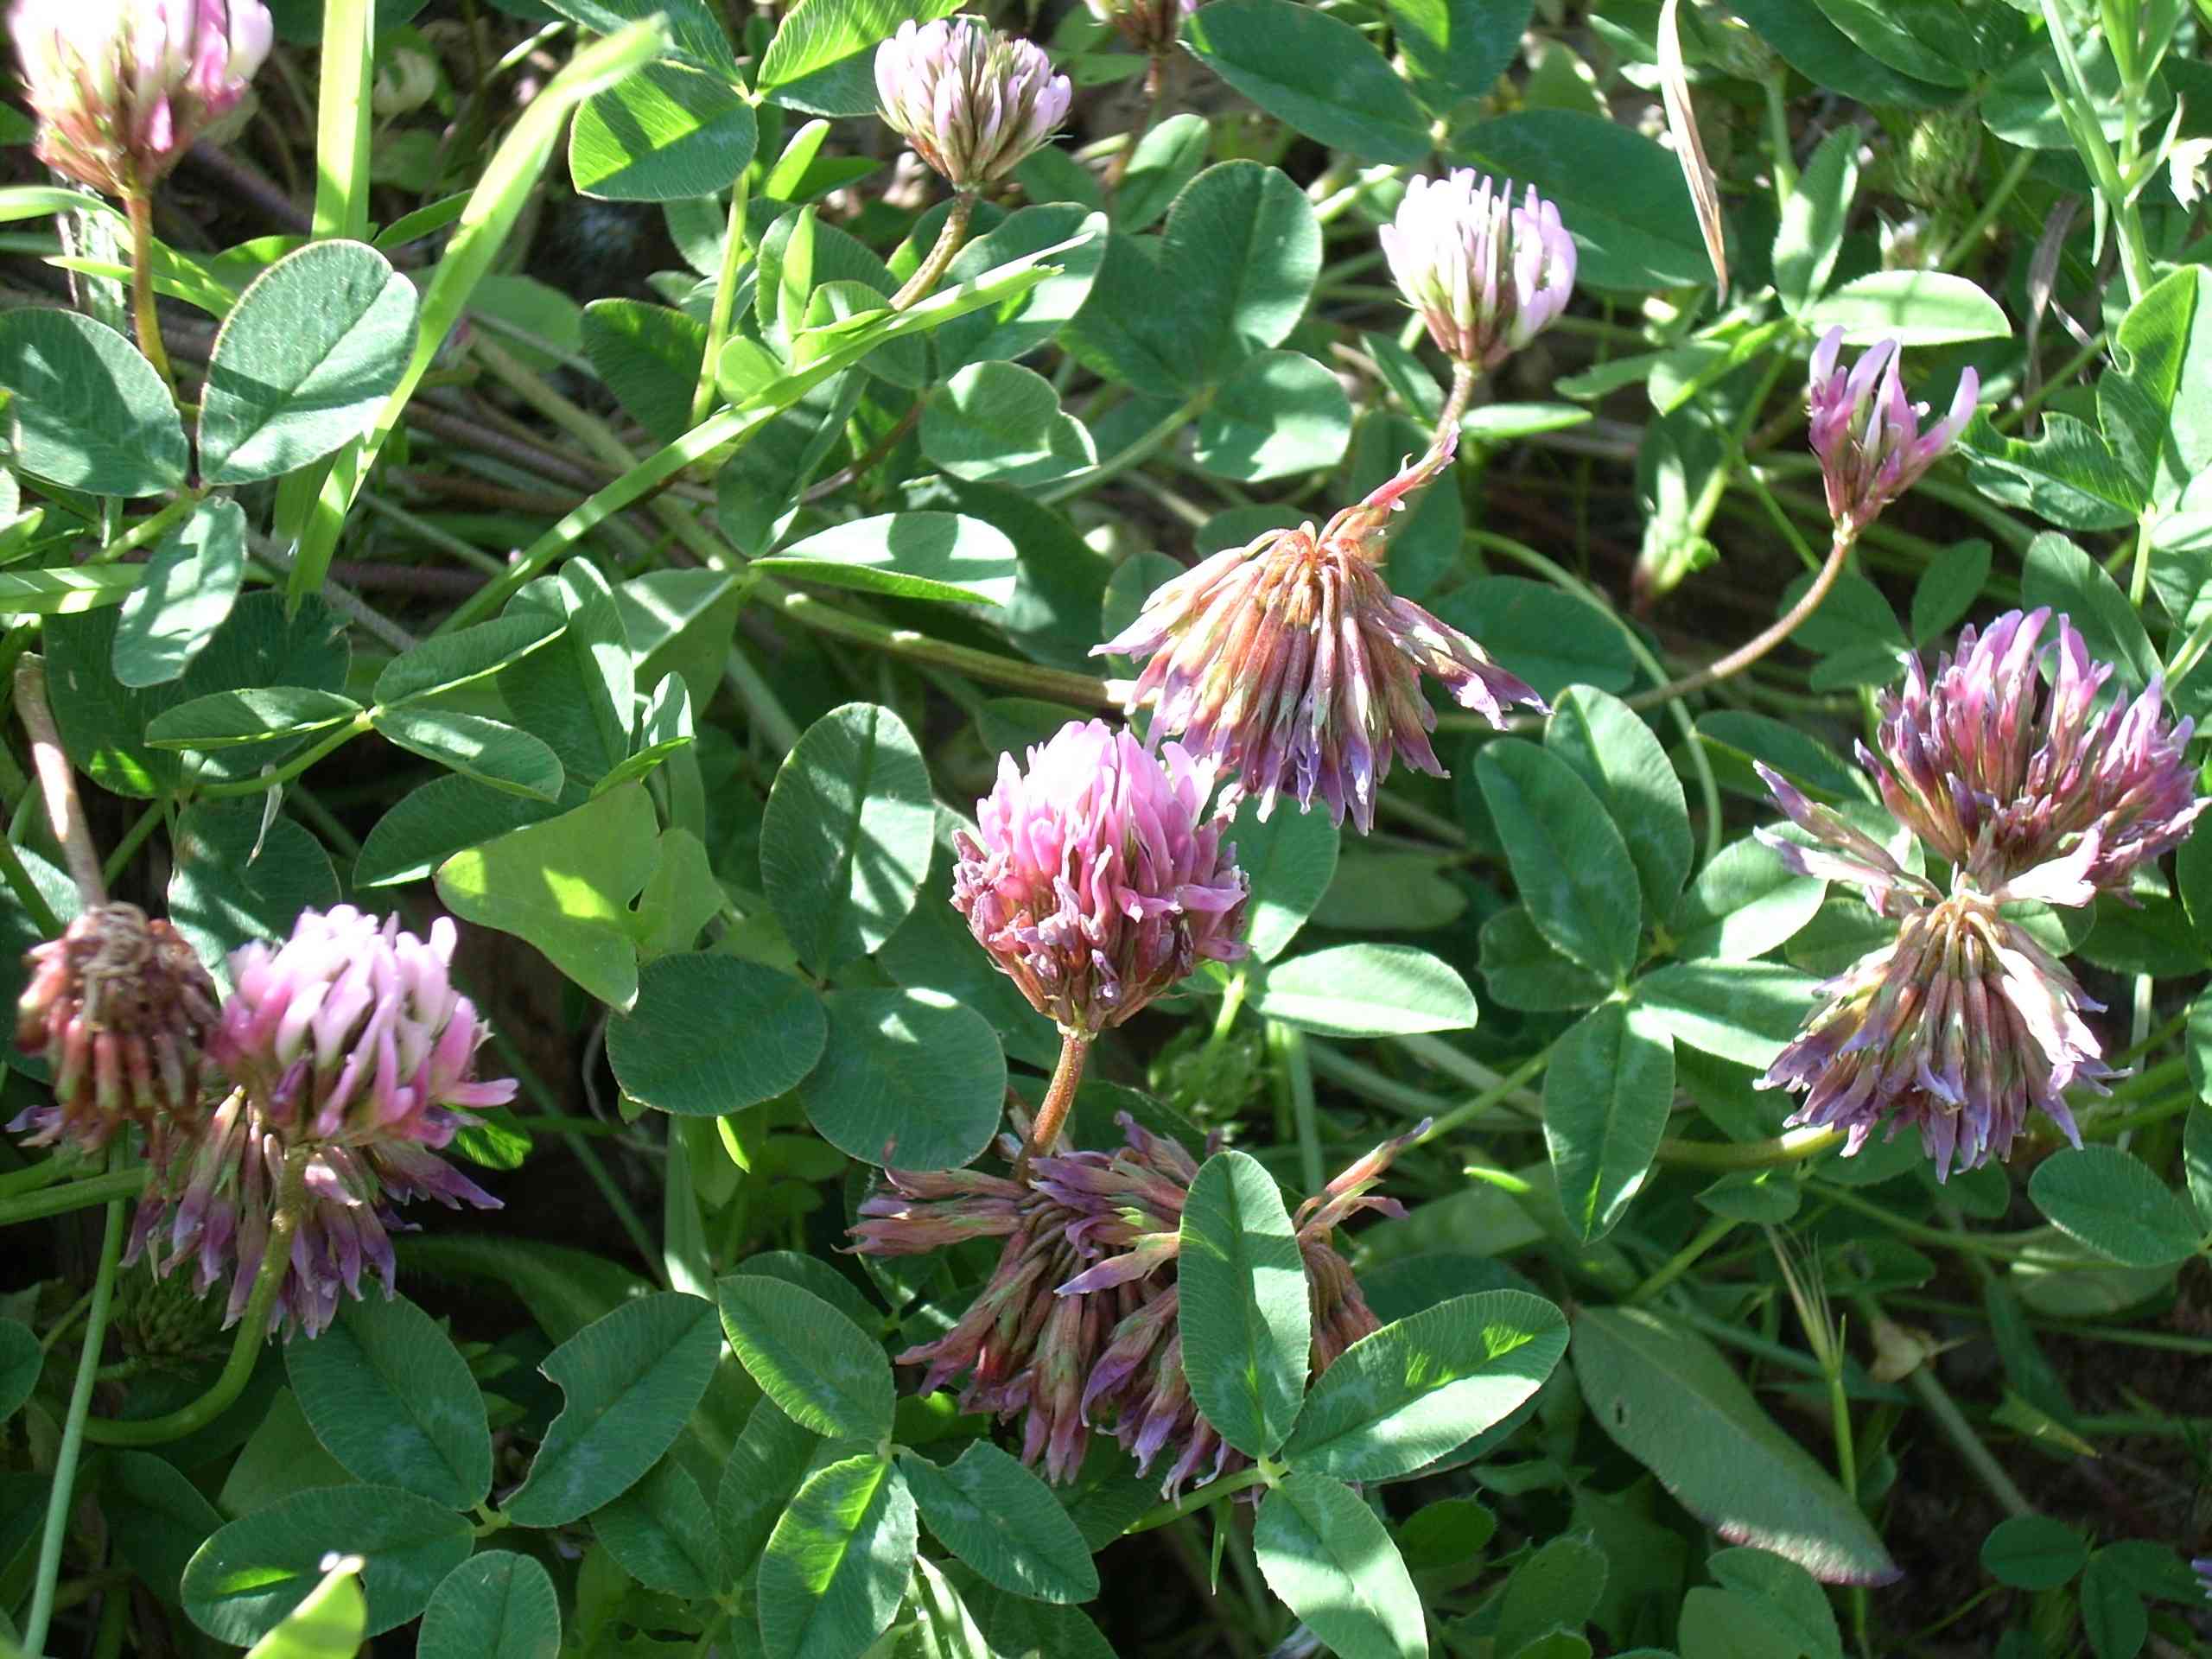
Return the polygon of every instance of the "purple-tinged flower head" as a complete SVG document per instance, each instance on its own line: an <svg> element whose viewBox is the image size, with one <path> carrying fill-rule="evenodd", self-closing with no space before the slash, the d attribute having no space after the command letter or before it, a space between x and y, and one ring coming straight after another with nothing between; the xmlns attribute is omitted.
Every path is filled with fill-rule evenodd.
<svg viewBox="0 0 2212 1659"><path fill-rule="evenodd" d="M1095 721L1070 722L1045 744L1031 747L1027 771L1003 755L994 791L977 803L977 834L957 834L953 902L997 966L1065 1033L1090 1038L1127 1020L1205 960L1239 958L1249 885L1222 836L1222 819L1204 815L1211 779L1179 744L1166 743L1154 754L1130 733Z"/></svg>
<svg viewBox="0 0 2212 1659"><path fill-rule="evenodd" d="M1085 0L1090 10L1100 22L1116 28L1133 48L1157 57L1171 52L1178 40L1183 20L1197 9L1198 0Z"/></svg>
<svg viewBox="0 0 2212 1659"><path fill-rule="evenodd" d="M1572 296L1577 268L1577 251L1555 205L1528 188L1521 205L1514 205L1510 181L1494 181L1471 169L1458 169L1440 179L1411 178L1393 223L1380 229L1379 239L1401 294L1421 316L1434 345L1456 363L1487 370L1528 344L1556 321Z"/></svg>
<svg viewBox="0 0 2212 1659"><path fill-rule="evenodd" d="M2080 906L2101 891L2124 893L2135 867L2179 845L2207 804L2185 753L2194 725L2166 719L2162 685L2156 680L2135 699L2099 700L2113 669L2094 660L2069 619L2043 610L2006 613L1981 632L1962 630L1955 653L1940 658L1931 676L1916 658L1909 660L1903 688L1884 698L1875 749L1859 749L1891 814L1958 871L1960 881L1996 899ZM1828 814L1769 775L1784 811L1830 849L1815 853L1774 842L1786 862L1808 874L1843 875L1874 893L1883 879L1833 868L1832 853L1866 864L1866 849L1848 847ZM2047 651L2052 661L2047 681L2038 669Z"/></svg>
<svg viewBox="0 0 2212 1659"><path fill-rule="evenodd" d="M1306 810L1318 793L1339 825L1349 812L1362 834L1371 830L1376 796L1395 758L1433 776L1446 775L1427 738L1436 720L1419 683L1424 671L1440 679L1458 703L1503 726L1505 704L1546 706L1532 688L1496 664L1474 640L1390 590L1379 568L1392 512L1450 464L1457 435L1446 431L1436 447L1358 504L1337 513L1317 536L1313 524L1267 533L1243 547L1217 553L1154 592L1130 627L1093 653L1149 658L1130 695L1130 707L1153 705L1154 733L1172 734L1231 778L1221 800L1224 811L1247 795L1258 798L1262 820L1286 791Z"/></svg>
<svg viewBox="0 0 2212 1659"><path fill-rule="evenodd" d="M334 1317L340 1288L359 1298L364 1268L373 1268L390 1294L395 1281L390 1232L402 1227L397 1207L420 1198L496 1209L496 1201L438 1155L477 1110L503 1105L515 1096L514 1080L477 1081L474 1055L488 1030L449 979L456 931L441 918L427 940L346 906L303 912L282 945L247 944L231 956L235 988L207 1048L238 1087L204 1127L162 1160L139 1212L131 1245L164 1274L191 1261L202 1292L230 1272L229 1320L243 1314L264 1249L288 1160L302 1163L306 1202L271 1322L315 1335Z"/></svg>
<svg viewBox="0 0 2212 1659"><path fill-rule="evenodd" d="M1867 350L1847 372L1839 362L1845 331L1838 326L1823 336L1812 354L1808 387L1811 445L1821 465L1828 507L1839 533L1855 535L1915 482L1949 448L1974 416L1979 392L1979 376L1971 366L1962 372L1949 410L1943 419L1923 433L1919 423L1929 415L1929 405L1908 401L1900 378L1901 350L1894 340L1884 340Z"/></svg>
<svg viewBox="0 0 2212 1659"><path fill-rule="evenodd" d="M852 1233L860 1253L912 1255L975 1236L1006 1238L996 1269L969 1309L945 1336L899 1355L899 1363L925 1366L924 1392L964 1376L961 1408L1023 1419L1023 1456L1056 1482L1071 1479L1080 1466L1094 1426L1108 1429L1147 1471L1165 1457L1164 1493L1245 1466L1196 1407L1182 1363L1176 1271L1182 1207L1199 1166L1180 1146L1120 1116L1125 1145L1112 1153L1071 1150L1064 1141L1033 1160L1028 1184L972 1171L921 1174L887 1170L889 1189L864 1201ZM1394 1202L1366 1193L1409 1135L1379 1147L1298 1211L1297 1233L1306 1268L1313 1319L1312 1370L1318 1376L1348 1344L1379 1327L1332 1242L1334 1226L1359 1210L1398 1211ZM1018 1155L1020 1141L1006 1141L1007 1156Z"/></svg>
<svg viewBox="0 0 2212 1659"><path fill-rule="evenodd" d="M1067 76L1054 74L1046 54L1033 44L1009 37L964 16L919 24L908 21L878 48L874 65L882 119L957 190L974 190L1008 174L1059 128L1069 110L1072 90Z"/></svg>
<svg viewBox="0 0 2212 1659"><path fill-rule="evenodd" d="M60 938L33 946L24 956L31 980L19 999L16 1043L24 1054L45 1060L51 1071L52 1103L27 1109L9 1127L31 1132L27 1145L41 1146L66 1139L86 1153L99 1151L127 1123L137 1123L155 1146L199 1121L203 1051L219 1017L218 989L194 950L166 920L151 919L133 905L118 902L94 906L76 918Z"/></svg>
<svg viewBox="0 0 2212 1659"><path fill-rule="evenodd" d="M1999 912L1996 900L1970 889L1904 915L1894 942L1871 952L1820 990L1824 1001L1758 1084L1805 1094L1789 1123L1847 1130L1846 1154L1856 1154L1878 1126L1889 1136L1901 1126L1916 1128L1939 1179L2007 1155L2032 1109L2039 1109L2078 1147L2081 1140L2063 1094L2077 1084L2101 1093L2111 1072L2082 1013L2098 1009L2063 964Z"/></svg>
<svg viewBox="0 0 2212 1659"><path fill-rule="evenodd" d="M237 105L270 48L273 34L271 16L259 0L18 0L10 21L20 55L27 97L39 119L35 152L45 163L105 195L128 198L149 193L203 130Z"/></svg>

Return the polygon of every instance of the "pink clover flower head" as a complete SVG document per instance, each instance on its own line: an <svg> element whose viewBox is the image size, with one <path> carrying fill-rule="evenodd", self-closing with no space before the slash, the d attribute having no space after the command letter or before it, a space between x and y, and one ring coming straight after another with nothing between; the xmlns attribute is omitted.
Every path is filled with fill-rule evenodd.
<svg viewBox="0 0 2212 1659"><path fill-rule="evenodd" d="M2005 613L1980 632L1969 626L1930 674L1916 657L1908 662L1904 686L1883 699L1875 749L1859 751L1891 814L1959 871L1961 881L1994 899L2081 906L2101 891L2125 893L2134 868L2180 844L2207 805L2186 754L2193 722L2169 720L2157 678L2138 697L2100 699L2113 667L2095 661L2069 620L2046 609ZM1848 841L1848 828L1770 773L1766 777L1785 813L1824 844L1814 851L1770 840L1793 869L1855 881L1885 913L1893 913L1901 873ZM1934 894L1928 884L1901 878L1922 890L1915 904Z"/></svg>
<svg viewBox="0 0 2212 1659"><path fill-rule="evenodd" d="M1905 1125L1917 1129L1939 1179L2007 1156L2031 1109L2042 1110L2076 1147L2082 1140L2063 1095L2075 1084L2103 1093L2111 1071L2082 1013L2098 1010L2066 969L1985 895L1968 891L1904 915L1896 941L1872 951L1820 990L1825 1001L1758 1084L1805 1095L1789 1124L1843 1128L1847 1156L1859 1151L1878 1126L1886 1137Z"/></svg>
<svg viewBox="0 0 2212 1659"><path fill-rule="evenodd" d="M289 1162L301 1164L306 1199L271 1322L312 1336L329 1324L341 1291L359 1298L364 1270L373 1270L390 1294L396 1277L391 1233L405 1229L397 1208L416 1198L497 1209L495 1200L439 1155L478 1110L505 1105L517 1092L514 1079L477 1080L474 1054L489 1031L449 979L456 934L451 920L440 918L426 939L347 906L303 912L282 944L248 944L231 956L234 988L207 1048L237 1087L204 1125L160 1155L133 1232L131 1255L146 1255L158 1276L191 1263L200 1292L229 1276L228 1323L245 1313Z"/></svg>
<svg viewBox="0 0 2212 1659"><path fill-rule="evenodd" d="M876 49L874 66L881 118L957 190L973 190L1008 174L1062 125L1070 107L1072 89L1067 76L1054 74L1046 53L1030 42L1014 39L971 17L959 16L920 24L909 20Z"/></svg>
<svg viewBox="0 0 2212 1659"><path fill-rule="evenodd" d="M1240 958L1249 884L1222 839L1223 822L1203 812L1211 779L1179 744L1167 743L1153 753L1130 733L1095 721L1070 722L1046 743L1030 748L1027 770L1003 755L994 791L977 803L977 832L958 834L952 900L997 967L1065 1032L1089 1037L1126 1020L1205 960Z"/></svg>
<svg viewBox="0 0 2212 1659"><path fill-rule="evenodd" d="M1577 268L1577 251L1557 207L1530 188L1516 206L1510 181L1494 181L1471 169L1458 169L1442 179L1411 178L1393 222L1381 229L1379 238L1395 283L1408 304L1421 314L1433 342L1456 364L1489 369L1526 346L1558 318L1572 296Z"/></svg>
<svg viewBox="0 0 2212 1659"><path fill-rule="evenodd" d="M32 947L24 957L31 977L18 1001L16 1041L24 1054L44 1060L51 1069L52 1104L28 1108L9 1128L30 1132L26 1145L38 1147L66 1140L87 1154L99 1150L126 1124L137 1123L156 1144L199 1120L204 1050L218 1017L218 988L192 946L166 920L150 919L135 906L117 902L93 906L73 920L61 936Z"/></svg>
<svg viewBox="0 0 2212 1659"><path fill-rule="evenodd" d="M517 1092L513 1079L474 1080L475 1052L489 1033L469 1000L453 988L448 969L458 935L450 918L439 918L426 940L402 929L397 916L380 921L348 905L326 912L305 911L283 944L249 944L233 953L230 963L236 987L210 1045L213 1054L273 1125L298 1139L362 1147L397 1138L442 1147L470 1109L505 1105Z"/></svg>
<svg viewBox="0 0 2212 1659"><path fill-rule="evenodd" d="M162 179L200 133L238 105L270 50L273 37L272 17L260 0L17 0L10 22L21 60L27 98L39 119L35 153L48 165L95 190L117 198L143 195Z"/></svg>
<svg viewBox="0 0 2212 1659"><path fill-rule="evenodd" d="M1392 594L1379 567L1393 512L1449 465L1457 437L1447 431L1437 446L1356 505L1338 512L1317 535L1311 522L1215 555L1153 592L1134 624L1093 652L1149 658L1130 695L1130 707L1153 706L1154 732L1172 734L1230 779L1221 800L1225 811L1247 795L1257 797L1264 820L1285 791L1308 810L1318 794L1339 825L1348 812L1362 834L1372 829L1376 795L1396 758L1434 777L1446 775L1428 739L1436 718L1419 683L1423 671L1438 677L1459 704L1503 727L1506 704L1546 707L1533 688L1497 664L1474 640L1416 604Z"/></svg>
<svg viewBox="0 0 2212 1659"><path fill-rule="evenodd" d="M1033 1161L1027 1184L973 1171L917 1173L887 1170L887 1189L863 1201L853 1234L860 1253L909 1255L978 1236L1007 1239L994 1274L950 1332L899 1355L899 1363L924 1366L923 1393L964 1376L960 1408L1023 1421L1023 1457L1058 1483L1072 1479L1083 1464L1092 1428L1104 1427L1134 1455L1141 1474L1162 1466L1164 1497L1248 1465L1197 1408L1183 1364L1177 1272L1183 1205L1199 1165L1179 1145L1120 1115L1124 1146L1111 1152L1071 1150L1064 1140ZM1378 1147L1301 1208L1296 1219L1313 1320L1309 1364L1316 1376L1353 1342L1380 1327L1333 1241L1333 1227L1362 1209L1403 1213L1395 1202L1368 1192L1414 1133Z"/></svg>
<svg viewBox="0 0 2212 1659"><path fill-rule="evenodd" d="M1894 340L1884 340L1869 349L1847 371L1839 361L1845 332L1840 326L1826 333L1812 353L1808 386L1811 446L1821 462L1828 507L1840 532L1855 535L1915 483L1954 442L1974 414L1979 391L1979 374L1970 366L1962 372L1949 410L1942 421L1922 431L1929 405L1908 401L1900 378L1901 349Z"/></svg>

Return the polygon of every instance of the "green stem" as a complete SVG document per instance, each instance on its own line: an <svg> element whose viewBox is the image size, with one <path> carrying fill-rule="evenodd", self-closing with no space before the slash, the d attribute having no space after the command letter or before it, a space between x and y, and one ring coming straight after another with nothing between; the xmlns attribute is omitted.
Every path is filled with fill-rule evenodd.
<svg viewBox="0 0 2212 1659"><path fill-rule="evenodd" d="M1422 1138L1424 1142L1439 1139L1518 1092L1546 1070L1551 1057L1548 1048L1503 1076L1492 1076L1491 1083L1471 1099L1435 1118ZM1433 1050L1414 1048L1414 1044L1433 1039L1404 1039L1402 1043L1419 1057L1426 1053L1433 1059ZM1449 1064L1436 1067L1451 1071Z"/></svg>
<svg viewBox="0 0 2212 1659"><path fill-rule="evenodd" d="M1914 1243L2010 1261L2018 1258L2031 1244L2055 1236L2051 1229L2037 1229L2023 1236L1998 1236L1962 1231L1950 1231L1915 1223L1862 1198L1849 1189L1821 1182L1810 1189L1821 1199L1879 1222L1903 1238Z"/></svg>
<svg viewBox="0 0 2212 1659"><path fill-rule="evenodd" d="M1302 1184L1307 1194L1320 1192L1325 1179L1320 1144L1313 1069L1304 1032L1286 1023L1272 1020L1268 1022L1268 1039L1281 1067L1280 1075L1287 1091L1299 1146Z"/></svg>
<svg viewBox="0 0 2212 1659"><path fill-rule="evenodd" d="M599 1191L640 1257L657 1274L661 1271L661 1257L651 1234L595 1149L584 1138L571 1141L571 1151ZM566 1119L569 1113L557 1095L549 1089L509 1039L494 1029L491 1039L505 1066L515 1076L542 1112L555 1119Z"/></svg>
<svg viewBox="0 0 2212 1659"><path fill-rule="evenodd" d="M46 1218L102 1204L135 1197L145 1186L149 1171L143 1166L78 1180L46 1185L13 1198L0 1198L0 1228Z"/></svg>
<svg viewBox="0 0 2212 1659"><path fill-rule="evenodd" d="M1044 698L1091 707L1118 709L1122 704L1103 680L938 640L917 630L893 627L870 621L765 578L754 588L756 597L798 621L820 632L915 662L954 671L988 683L1006 684Z"/></svg>
<svg viewBox="0 0 2212 1659"><path fill-rule="evenodd" d="M1648 1302L1692 1268L1739 1224L1732 1217L1715 1216L1685 1245L1641 1284L1626 1298L1632 1305Z"/></svg>
<svg viewBox="0 0 2212 1659"><path fill-rule="evenodd" d="M41 1189L59 1181L68 1171L71 1160L57 1156L50 1156L5 1174L0 1174L0 1200Z"/></svg>
<svg viewBox="0 0 2212 1659"><path fill-rule="evenodd" d="M962 191L954 197L952 206L930 251L919 267L888 302L892 310L903 311L912 308L934 290L966 239L978 200L973 191Z"/></svg>
<svg viewBox="0 0 2212 1659"><path fill-rule="evenodd" d="M1956 1451L2012 1517L2035 1514L2034 1508L2002 1467L1936 1377L1931 1363L1923 1361L1905 1381L1951 1440ZM1880 1309L1871 1296L1854 1299L1872 1331L1880 1316Z"/></svg>
<svg viewBox="0 0 2212 1659"><path fill-rule="evenodd" d="M1656 1154L1658 1162L1712 1170L1738 1171L1775 1167L1801 1162L1822 1154L1843 1141L1845 1132L1836 1128L1806 1128L1793 1129L1767 1140L1738 1143L1662 1139Z"/></svg>
<svg viewBox="0 0 2212 1659"><path fill-rule="evenodd" d="M1230 973L1213 1027L1205 1041L1203 1052L1209 1055L1217 1052L1226 1043L1249 993L1249 975L1248 966Z"/></svg>
<svg viewBox="0 0 2212 1659"><path fill-rule="evenodd" d="M372 711L365 710L350 720L341 722L327 735L269 773L229 782L207 785L200 791L203 798L213 798L258 795L302 775L323 759L350 741L372 730Z"/></svg>
<svg viewBox="0 0 2212 1659"><path fill-rule="evenodd" d="M1044 505L1052 505L1082 494L1147 458L1203 410L1212 394L1208 391L1193 396L1112 457L1090 470L1036 493L1034 499Z"/></svg>
<svg viewBox="0 0 2212 1659"><path fill-rule="evenodd" d="M1778 211L1784 208L1797 188L1798 174L1794 163L1784 85L1785 73L1768 76L1762 83L1769 128L1770 156L1770 162Z"/></svg>
<svg viewBox="0 0 2212 1659"><path fill-rule="evenodd" d="M206 1427L234 1404L246 1387L268 1340L275 1302L290 1266L292 1242L306 1203L305 1174L308 1149L296 1147L288 1154L259 1268L224 1368L207 1393L185 1406L156 1418L131 1420L92 1419L86 1426L87 1438L99 1444L143 1447L178 1440Z"/></svg>
<svg viewBox="0 0 2212 1659"><path fill-rule="evenodd" d="M1263 1484L1271 1484L1278 1476L1262 1463L1217 1479L1188 1493L1178 1500L1159 1505L1124 1529L1122 1535L1128 1536L1155 1529L1194 1513L1223 1498Z"/></svg>
<svg viewBox="0 0 2212 1659"><path fill-rule="evenodd" d="M717 395L717 366L721 350L729 335L740 275L750 252L746 235L747 210L749 198L748 175L740 171L734 183L721 262L709 312L709 327L699 379L695 391L690 419L694 426L702 423L712 411Z"/></svg>
<svg viewBox="0 0 2212 1659"><path fill-rule="evenodd" d="M163 803L156 802L142 811L107 858L103 869L104 878L111 885L118 880L132 858L164 817Z"/></svg>
<svg viewBox="0 0 2212 1659"><path fill-rule="evenodd" d="M1937 268L1948 271L1955 270L1962 258L1968 255L2029 174L2037 152L2029 149L2019 149L1977 213L1954 242Z"/></svg>
<svg viewBox="0 0 2212 1659"><path fill-rule="evenodd" d="M52 1618L75 1480L81 1457L124 1233L125 1205L119 1198L108 1203L99 1263L77 1371L67 1408L49 1496L31 1607L22 1637L25 1652L42 1656Z"/></svg>
<svg viewBox="0 0 2212 1659"><path fill-rule="evenodd" d="M2146 595L2153 532L2157 519L2155 514L2147 512L2139 522L2128 588L2130 603L2139 609Z"/></svg>
<svg viewBox="0 0 2212 1659"><path fill-rule="evenodd" d="M150 196L141 191L127 194L124 203L132 239L131 277L133 318L139 347L174 397L175 378L162 340L155 294L152 270L153 239Z"/></svg>

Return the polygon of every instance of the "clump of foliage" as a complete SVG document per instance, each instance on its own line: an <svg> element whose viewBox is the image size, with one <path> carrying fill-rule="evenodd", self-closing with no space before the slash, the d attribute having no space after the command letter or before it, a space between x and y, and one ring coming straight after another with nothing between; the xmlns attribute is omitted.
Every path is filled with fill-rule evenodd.
<svg viewBox="0 0 2212 1659"><path fill-rule="evenodd" d="M937 0L17 1L0 350L1 956L19 1018L0 1087L0 1655L842 1659L2063 1656L2212 1652L2205 1532L2212 861L2197 722L2212 709L2212 3L2203 1L1102 0L982 17Z"/></svg>

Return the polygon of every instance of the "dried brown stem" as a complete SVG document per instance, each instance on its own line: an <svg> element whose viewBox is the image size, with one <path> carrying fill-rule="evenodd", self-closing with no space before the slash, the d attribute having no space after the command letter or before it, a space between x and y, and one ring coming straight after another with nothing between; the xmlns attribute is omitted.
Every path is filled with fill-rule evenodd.
<svg viewBox="0 0 2212 1659"><path fill-rule="evenodd" d="M19 660L15 671L14 695L17 711L30 743L32 760L53 831L62 849L84 908L88 909L108 901L101 858L92 841L76 787L75 779L48 700L42 658L28 654Z"/></svg>

